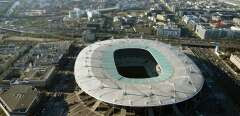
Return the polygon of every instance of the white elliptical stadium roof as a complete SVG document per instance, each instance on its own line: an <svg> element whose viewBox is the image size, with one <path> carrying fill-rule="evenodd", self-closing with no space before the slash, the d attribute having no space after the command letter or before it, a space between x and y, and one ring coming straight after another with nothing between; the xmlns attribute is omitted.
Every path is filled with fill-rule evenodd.
<svg viewBox="0 0 240 116"><path fill-rule="evenodd" d="M141 39L116 39L112 40L108 40L94 43L83 49L79 54L76 60L74 70L75 78L78 85L82 90L91 96L101 101L112 104L117 105L135 107L145 107L158 106L178 103L187 100L191 98L198 93L201 89L204 83L204 79L201 72L192 60L179 50L171 46L157 41ZM114 60L113 52L120 49L125 49L127 48L135 48L147 50L154 58L161 68L161 73L157 77L151 78L136 79L132 78L127 78L120 75L117 70L115 65Z"/></svg>

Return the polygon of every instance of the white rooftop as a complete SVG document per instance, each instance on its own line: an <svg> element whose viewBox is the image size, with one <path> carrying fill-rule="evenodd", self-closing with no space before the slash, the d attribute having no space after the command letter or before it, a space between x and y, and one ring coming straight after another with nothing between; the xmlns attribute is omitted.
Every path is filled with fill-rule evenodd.
<svg viewBox="0 0 240 116"><path fill-rule="evenodd" d="M138 107L143 107L158 106L178 103L187 100L191 98L198 93L201 89L203 85L204 81L203 77L199 69L192 60L179 50L166 44L157 41L140 39L115 39L113 40L108 40L94 43L83 49L79 54L76 60L74 70L75 78L78 85L82 90L91 96L101 101L112 104L116 105ZM151 78L143 78L139 79L123 77L118 72L114 62L114 51L127 48L134 48L143 49L151 53L157 63L161 68L161 72L158 76Z"/></svg>

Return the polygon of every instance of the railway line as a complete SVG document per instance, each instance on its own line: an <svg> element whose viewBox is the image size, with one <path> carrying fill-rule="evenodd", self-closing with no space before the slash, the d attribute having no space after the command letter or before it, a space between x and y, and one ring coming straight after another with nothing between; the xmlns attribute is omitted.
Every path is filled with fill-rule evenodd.
<svg viewBox="0 0 240 116"><path fill-rule="evenodd" d="M143 39L144 38L148 38L152 40L154 40L161 41L167 43L180 45L184 46L199 47L205 47L209 48L210 47L212 48L216 46L217 45L222 48L235 48L240 49L240 40L236 39L235 40L229 39L205 39L203 40L195 38L164 38L153 35L144 35ZM29 31L17 29L11 29L3 27L0 27L0 31L1 30L9 32L21 33L24 34L39 35L43 34L44 35L52 35L49 33L40 33ZM132 38L142 36L138 34L129 34L129 36L134 37ZM74 40L76 39L72 38L70 39Z"/></svg>

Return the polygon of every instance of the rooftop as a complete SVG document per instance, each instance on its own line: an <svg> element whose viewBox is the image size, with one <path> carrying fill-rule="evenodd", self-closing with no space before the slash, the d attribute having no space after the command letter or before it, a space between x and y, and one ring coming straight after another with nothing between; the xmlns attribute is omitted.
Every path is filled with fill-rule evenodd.
<svg viewBox="0 0 240 116"><path fill-rule="evenodd" d="M197 66L183 53L179 50L166 44L156 41L140 39L115 39L105 41L97 42L87 47L80 52L75 63L74 74L77 83L82 90L91 96L101 101L113 104L124 106L142 107L168 105L180 102L191 98L201 90L204 80L201 73ZM140 75L138 71L142 71ZM125 73L132 73L130 75Z"/></svg>
<svg viewBox="0 0 240 116"><path fill-rule="evenodd" d="M13 78L11 77L16 77L20 79L21 81L42 80L46 80L48 75L53 72L54 67L59 61L66 52L71 44L72 43L68 41L64 41L62 42L56 42L40 43L36 45L25 55L16 61L14 64L7 73L7 76L3 79L7 80L11 80ZM11 72L15 72L17 74L15 74Z"/></svg>
<svg viewBox="0 0 240 116"><path fill-rule="evenodd" d="M0 99L3 104L7 109L10 112L21 112L23 113L28 112L28 111L32 104L38 97L39 92L34 88L30 86L24 85L14 85L16 86L11 86L8 90L0 94Z"/></svg>

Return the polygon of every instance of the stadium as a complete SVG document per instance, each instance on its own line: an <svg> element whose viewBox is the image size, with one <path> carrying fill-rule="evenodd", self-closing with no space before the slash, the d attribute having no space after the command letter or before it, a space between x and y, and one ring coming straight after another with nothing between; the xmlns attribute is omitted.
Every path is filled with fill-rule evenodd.
<svg viewBox="0 0 240 116"><path fill-rule="evenodd" d="M78 56L75 63L74 70L75 78L76 82L82 91L91 97L97 100L115 107L125 107L134 109L141 108L159 107L174 104L188 100L197 94L202 88L204 81L201 71L199 69L191 59L178 49L167 44L152 40L138 39L111 39L113 40L108 40L97 42L88 46L81 51Z"/></svg>

